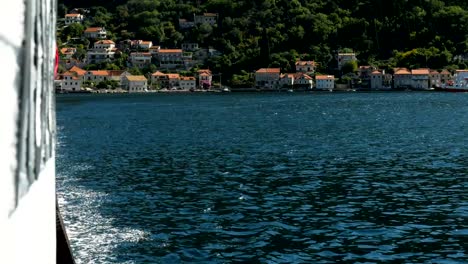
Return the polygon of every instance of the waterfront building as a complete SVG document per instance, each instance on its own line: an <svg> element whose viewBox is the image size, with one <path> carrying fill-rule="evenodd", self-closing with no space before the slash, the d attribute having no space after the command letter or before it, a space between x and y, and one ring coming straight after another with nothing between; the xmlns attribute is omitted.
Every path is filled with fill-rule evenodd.
<svg viewBox="0 0 468 264"><path fill-rule="evenodd" d="M281 74L280 77L279 82L279 86L282 88L292 88L294 84L295 76L294 78L295 74L293 73L284 73L286 74Z"/></svg>
<svg viewBox="0 0 468 264"><path fill-rule="evenodd" d="M158 87L161 89L169 89L169 77L165 74L159 71L157 71L151 75L151 85L154 87Z"/></svg>
<svg viewBox="0 0 468 264"><path fill-rule="evenodd" d="M430 73L429 69L425 68L421 68L419 69L413 69L411 72L412 84L412 88L415 89L423 89L421 90L429 89L430 85Z"/></svg>
<svg viewBox="0 0 468 264"><path fill-rule="evenodd" d="M376 68L372 66L364 65L366 66L360 66L358 72L358 78L360 79L362 88L371 88L371 77L372 73L376 70Z"/></svg>
<svg viewBox="0 0 468 264"><path fill-rule="evenodd" d="M317 65L315 61L296 61L295 64L296 72L313 73L315 72L316 68Z"/></svg>
<svg viewBox="0 0 468 264"><path fill-rule="evenodd" d="M158 53L157 54L158 60L161 68L171 69L179 67L184 65L184 62L182 57L183 53L182 49L159 49Z"/></svg>
<svg viewBox="0 0 468 264"><path fill-rule="evenodd" d="M397 68L395 69L394 70L394 88L397 89L408 89L412 87L412 75L410 71L406 68Z"/></svg>
<svg viewBox="0 0 468 264"><path fill-rule="evenodd" d="M84 31L83 35L85 38L98 39L103 39L107 38L107 31L102 27L89 27Z"/></svg>
<svg viewBox="0 0 468 264"><path fill-rule="evenodd" d="M430 70L429 77L430 87L437 87L441 86L441 76L439 72L435 70Z"/></svg>
<svg viewBox="0 0 468 264"><path fill-rule="evenodd" d="M169 84L169 88L172 89L180 89L180 82L181 78L179 74L175 73L168 73L167 75Z"/></svg>
<svg viewBox="0 0 468 264"><path fill-rule="evenodd" d="M257 70L255 74L255 85L257 89L275 89L279 88L280 70L280 68L262 68L258 70Z"/></svg>
<svg viewBox="0 0 468 264"><path fill-rule="evenodd" d="M125 76L126 81L124 87L124 88L128 89L129 94L130 93L143 92L147 92L147 87L148 89L147 83L147 79L142 75L128 75L130 76Z"/></svg>
<svg viewBox="0 0 468 264"><path fill-rule="evenodd" d="M313 88L313 83L314 85L313 78L307 74L303 73L297 73L294 77L294 87L298 89L302 89L309 90Z"/></svg>
<svg viewBox="0 0 468 264"><path fill-rule="evenodd" d="M201 69L197 71L198 75L198 85L199 89L210 89L212 85L212 72L208 69Z"/></svg>
<svg viewBox="0 0 468 264"><path fill-rule="evenodd" d="M103 81L105 81L109 80L109 72L106 70L90 70L92 71L87 71L84 78L85 81L94 82L92 83L97 84Z"/></svg>
<svg viewBox="0 0 468 264"><path fill-rule="evenodd" d="M370 77L370 89L373 90L378 90L383 88L384 86L384 77L385 73L377 70L376 70L372 72L369 77Z"/></svg>
<svg viewBox="0 0 468 264"><path fill-rule="evenodd" d="M133 67L142 68L148 67L151 63L152 56L151 53L147 52L134 52L130 53L130 61Z"/></svg>
<svg viewBox="0 0 468 264"><path fill-rule="evenodd" d="M214 25L217 23L218 15L217 13L205 13L202 15L194 15L194 22L195 24L199 24L206 23L213 26Z"/></svg>
<svg viewBox="0 0 468 264"><path fill-rule="evenodd" d="M344 65L348 62L353 61L357 61L356 54L354 53L338 53L337 58L338 65L338 69L341 70Z"/></svg>
<svg viewBox="0 0 468 264"><path fill-rule="evenodd" d="M68 25L72 24L73 23L82 23L84 19L84 16L82 14L76 13L78 14L66 14L65 17L65 24Z"/></svg>
<svg viewBox="0 0 468 264"><path fill-rule="evenodd" d="M78 67L74 66L71 69L61 75L58 76L55 81L56 87L64 91L70 92L79 91L81 90L82 84L86 71Z"/></svg>
<svg viewBox="0 0 468 264"><path fill-rule="evenodd" d="M455 85L461 86L465 86L468 85L468 70L456 70L455 72L454 79Z"/></svg>
<svg viewBox="0 0 468 264"><path fill-rule="evenodd" d="M447 70L445 69L441 71L440 74L441 83L444 84L448 83L452 81L453 81L453 77L451 73Z"/></svg>
<svg viewBox="0 0 468 264"><path fill-rule="evenodd" d="M64 73L63 73L60 79L62 80L61 83L61 90L69 92L81 91L82 82L82 78L75 72L68 71Z"/></svg>
<svg viewBox="0 0 468 264"><path fill-rule="evenodd" d="M335 83L335 77L332 75L316 75L316 90L328 90L330 91L334 89Z"/></svg>
<svg viewBox="0 0 468 264"><path fill-rule="evenodd" d="M123 70L108 70L108 80L110 80L117 81L121 87L124 82L126 76L130 76L132 74L127 71Z"/></svg>
<svg viewBox="0 0 468 264"><path fill-rule="evenodd" d="M196 87L196 78L194 77L180 77L180 88L183 90L194 90Z"/></svg>

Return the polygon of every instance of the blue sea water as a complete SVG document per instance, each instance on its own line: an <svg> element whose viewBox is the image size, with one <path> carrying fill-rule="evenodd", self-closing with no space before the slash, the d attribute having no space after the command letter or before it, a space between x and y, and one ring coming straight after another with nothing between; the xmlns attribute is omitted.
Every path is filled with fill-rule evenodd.
<svg viewBox="0 0 468 264"><path fill-rule="evenodd" d="M271 93L100 95L57 95L57 193L77 263L264 263L468 263L468 94L402 92L398 93Z"/></svg>

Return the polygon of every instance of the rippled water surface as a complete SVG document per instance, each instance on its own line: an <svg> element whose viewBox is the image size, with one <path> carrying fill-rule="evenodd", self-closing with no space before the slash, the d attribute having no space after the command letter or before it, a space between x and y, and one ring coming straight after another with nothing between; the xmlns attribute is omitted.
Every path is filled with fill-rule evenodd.
<svg viewBox="0 0 468 264"><path fill-rule="evenodd" d="M77 263L224 263L228 262L265 263L381 263L386 262L409 263L468 263L468 94L430 93L368 93L270 94L107 95L57 95L58 146L57 151L57 191Z"/></svg>

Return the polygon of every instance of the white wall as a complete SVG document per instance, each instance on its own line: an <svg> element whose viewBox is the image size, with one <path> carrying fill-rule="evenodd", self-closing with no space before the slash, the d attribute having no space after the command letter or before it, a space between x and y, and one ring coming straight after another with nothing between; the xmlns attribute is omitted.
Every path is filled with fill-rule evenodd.
<svg viewBox="0 0 468 264"><path fill-rule="evenodd" d="M35 68L34 64L29 64L34 59L30 57L24 69L20 70L21 61L20 50L27 51L22 45L25 29L25 2L32 4L39 2L32 0L25 1L19 0L3 1L0 11L0 56L2 60L0 67L2 74L0 81L1 92L0 101L2 108L0 112L0 123L2 127L0 131L0 263L17 264L27 263L44 264L55 263L55 166L53 157L42 167L37 180L24 190L24 194L15 207L15 194L16 190L15 177L18 163L16 153L17 142L18 96L17 90L26 79L22 77L27 75L31 77L29 84L50 84L50 89L53 89L53 78L51 70L53 61L50 55L55 54L55 15L51 11L56 9L55 1L43 0L43 8L46 12L43 18L42 30L48 28L49 32L44 32L47 44L45 49L40 48L36 50L32 48L27 49L38 55L39 67ZM36 132L44 120L36 115ZM29 23L30 28L36 25L32 19ZM31 103L32 109L38 110L38 106ZM36 139L43 140L39 132ZM45 72L40 71L40 66ZM27 42L32 38L26 38ZM34 13L32 17L37 17Z"/></svg>

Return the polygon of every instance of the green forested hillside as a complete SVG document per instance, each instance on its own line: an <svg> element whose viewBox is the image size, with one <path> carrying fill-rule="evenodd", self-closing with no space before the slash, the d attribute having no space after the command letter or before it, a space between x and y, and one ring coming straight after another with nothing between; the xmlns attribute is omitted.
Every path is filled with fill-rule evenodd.
<svg viewBox="0 0 468 264"><path fill-rule="evenodd" d="M106 1L102 0L84 1L61 0L59 4L59 16L63 16L66 11L74 7L82 7L91 8L92 20L87 22L91 25L104 26L111 32L114 40L129 38L145 39L167 48L178 47L184 42L198 42L202 46L210 46L222 52L222 56L207 62L209 67L215 72L223 72L233 82L240 81L255 69L268 66L279 66L286 72L291 70L296 58L316 60L320 66L319 71L332 73L336 63L334 56L338 50L352 50L357 53L360 65L369 64L382 67L428 67L438 69L446 67L467 67L458 55L468 53L468 1L464 0L308 0L256 0L240 1L222 0L194 1L172 0L122 0ZM219 12L218 26L203 24L188 30L179 29L178 18L193 19L193 13Z"/></svg>

